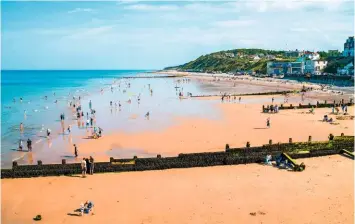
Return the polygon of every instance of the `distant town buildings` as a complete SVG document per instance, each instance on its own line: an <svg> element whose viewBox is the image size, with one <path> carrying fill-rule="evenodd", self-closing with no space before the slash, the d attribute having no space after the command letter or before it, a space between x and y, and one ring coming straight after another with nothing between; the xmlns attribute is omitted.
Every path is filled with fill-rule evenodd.
<svg viewBox="0 0 355 224"><path fill-rule="evenodd" d="M295 51L287 51L284 53L285 57L298 57L302 55L302 52L301 52L296 49Z"/></svg>
<svg viewBox="0 0 355 224"><path fill-rule="evenodd" d="M284 74L300 74L304 73L304 62L285 62L269 61L271 62L267 62L267 74L271 75L272 74L277 74L275 75Z"/></svg>
<svg viewBox="0 0 355 224"><path fill-rule="evenodd" d="M354 55L354 36L350 37L349 37L344 44L344 47L343 56L348 57L353 57Z"/></svg>
<svg viewBox="0 0 355 224"><path fill-rule="evenodd" d="M300 58L313 60L319 60L320 58L320 57L319 53L315 52L307 51L303 51L300 56Z"/></svg>
<svg viewBox="0 0 355 224"><path fill-rule="evenodd" d="M350 63L343 68L338 68L337 73L339 75L354 75L354 65L352 61L351 63Z"/></svg>

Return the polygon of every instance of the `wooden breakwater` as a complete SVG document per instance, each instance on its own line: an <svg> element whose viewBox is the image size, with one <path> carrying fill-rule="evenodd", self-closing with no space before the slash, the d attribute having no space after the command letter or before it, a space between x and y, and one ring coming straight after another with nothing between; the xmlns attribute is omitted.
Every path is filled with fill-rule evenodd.
<svg viewBox="0 0 355 224"><path fill-rule="evenodd" d="M185 75L148 75L146 76L124 76L119 78L122 79L131 79L146 78L146 79L149 78L180 78L184 76Z"/></svg>
<svg viewBox="0 0 355 224"><path fill-rule="evenodd" d="M282 103L279 108L280 110L295 109L302 109L321 108L327 108L338 107L342 105L351 106L355 105L354 104L354 103L351 99L349 102L345 102L342 100L338 102L334 101L331 103L324 101L324 103L318 102L318 100L316 104L310 104L312 103L306 104L299 104L297 105L291 104L287 106L284 106ZM263 108L265 107L263 104Z"/></svg>
<svg viewBox="0 0 355 224"><path fill-rule="evenodd" d="M228 96L250 96L267 95L282 95L294 93L294 91L277 91L275 92L267 92L253 93L235 94L223 94L205 95L191 95L191 97L196 97L194 98L203 97L221 97L225 95Z"/></svg>
<svg viewBox="0 0 355 224"><path fill-rule="evenodd" d="M259 163L265 160L266 155L272 155L273 158L279 154L286 153L294 159L331 155L342 153L344 149L350 152L354 152L354 136L346 136L342 135L335 137L331 137L329 141L314 142L310 135L307 142L298 142L294 143L291 137L288 143L279 143L273 144L271 140L265 145L254 147L248 142L245 147L239 148L230 148L227 143L224 151L199 153L180 154L175 157L163 157L159 155L154 158L139 158L135 157L130 159L120 159L110 158L110 162L99 162L95 163L95 173L116 172L141 171L150 170L159 170L175 168L185 168L243 164L254 163ZM11 169L1 169L1 178L20 178L46 176L73 175L82 173L80 163L67 164L63 158L62 164L43 164L42 161L37 161L37 165L18 165L15 161Z"/></svg>

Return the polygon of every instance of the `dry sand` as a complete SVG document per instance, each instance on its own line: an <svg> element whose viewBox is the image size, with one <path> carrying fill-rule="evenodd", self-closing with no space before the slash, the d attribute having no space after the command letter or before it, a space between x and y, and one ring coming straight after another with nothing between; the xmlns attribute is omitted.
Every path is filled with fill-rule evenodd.
<svg viewBox="0 0 355 224"><path fill-rule="evenodd" d="M308 223L318 224L331 223L349 224L354 223L354 171L353 160L337 155L332 156L299 160L305 162L306 168L305 172L291 172L257 164L184 169L176 169L161 171L151 171L128 173L100 174L90 176L84 179L75 177L49 177L12 180L8 179L2 180L2 223L33 223L32 218L38 214L42 215L43 219L41 223L144 223L174 223L178 224L187 223L268 223L272 224L279 223L291 224ZM84 200L92 200L95 205L95 215L76 216L74 211Z"/></svg>

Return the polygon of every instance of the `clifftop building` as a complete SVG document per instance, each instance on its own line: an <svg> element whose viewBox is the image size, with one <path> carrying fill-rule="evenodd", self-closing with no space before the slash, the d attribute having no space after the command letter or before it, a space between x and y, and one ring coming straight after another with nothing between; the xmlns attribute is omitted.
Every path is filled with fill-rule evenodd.
<svg viewBox="0 0 355 224"><path fill-rule="evenodd" d="M343 56L348 57L353 57L354 55L354 36L350 37L349 37L344 44L344 47Z"/></svg>

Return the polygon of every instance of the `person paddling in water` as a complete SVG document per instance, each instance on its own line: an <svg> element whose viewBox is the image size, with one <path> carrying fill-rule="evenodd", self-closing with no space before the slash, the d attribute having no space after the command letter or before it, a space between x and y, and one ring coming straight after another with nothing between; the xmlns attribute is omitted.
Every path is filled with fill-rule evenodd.
<svg viewBox="0 0 355 224"><path fill-rule="evenodd" d="M148 111L145 116L146 119L149 120L150 113L148 112L150 111Z"/></svg>
<svg viewBox="0 0 355 224"><path fill-rule="evenodd" d="M28 137L27 143L27 147L29 152L33 151L32 150L32 142Z"/></svg>
<svg viewBox="0 0 355 224"><path fill-rule="evenodd" d="M47 129L47 138L49 138L51 133L51 130L49 129Z"/></svg>
<svg viewBox="0 0 355 224"><path fill-rule="evenodd" d="M24 131L24 127L23 123L20 123L20 132L23 133Z"/></svg>

